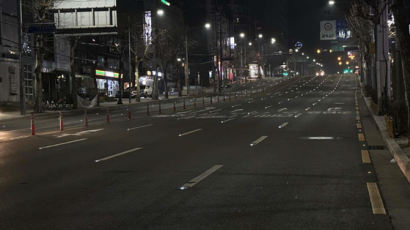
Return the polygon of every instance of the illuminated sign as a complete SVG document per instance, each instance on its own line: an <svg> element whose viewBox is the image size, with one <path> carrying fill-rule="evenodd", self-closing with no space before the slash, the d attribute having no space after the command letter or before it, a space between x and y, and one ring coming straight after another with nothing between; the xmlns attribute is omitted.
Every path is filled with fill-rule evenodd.
<svg viewBox="0 0 410 230"><path fill-rule="evenodd" d="M95 75L97 76L108 77L115 78L119 78L119 73L111 72L110 71L96 70L96 71Z"/></svg>

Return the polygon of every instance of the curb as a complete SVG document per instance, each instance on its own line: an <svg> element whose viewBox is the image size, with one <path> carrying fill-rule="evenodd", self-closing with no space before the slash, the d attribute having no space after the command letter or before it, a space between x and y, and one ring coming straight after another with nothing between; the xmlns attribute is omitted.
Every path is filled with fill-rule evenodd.
<svg viewBox="0 0 410 230"><path fill-rule="evenodd" d="M367 98L363 96L363 92L361 92L363 98L367 107L371 113L372 116L378 128L385 143L400 169L407 180L410 184L410 164L409 159L407 155L401 148L393 138L389 137L386 127L384 123L383 117L377 116L372 112L370 99Z"/></svg>

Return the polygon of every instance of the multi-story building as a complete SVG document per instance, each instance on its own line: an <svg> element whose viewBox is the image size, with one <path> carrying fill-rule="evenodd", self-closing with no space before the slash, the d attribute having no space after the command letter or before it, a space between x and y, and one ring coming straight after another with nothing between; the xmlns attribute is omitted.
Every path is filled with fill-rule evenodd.
<svg viewBox="0 0 410 230"><path fill-rule="evenodd" d="M18 47L19 41L19 27L18 8L17 1L0 0L0 103L17 103L19 100L20 87L19 78L20 73L19 56L19 51Z"/></svg>

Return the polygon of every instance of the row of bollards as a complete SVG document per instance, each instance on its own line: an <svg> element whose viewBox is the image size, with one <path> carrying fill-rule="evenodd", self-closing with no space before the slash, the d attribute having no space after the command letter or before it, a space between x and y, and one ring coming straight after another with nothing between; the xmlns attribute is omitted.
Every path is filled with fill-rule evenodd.
<svg viewBox="0 0 410 230"><path fill-rule="evenodd" d="M31 135L36 135L35 117L34 113L31 113L30 119L31 131ZM62 132L64 131L64 127L63 114L62 112L59 112L59 131ZM83 123L84 127L88 127L89 123L88 116L88 111L86 108L84 111L84 116ZM107 124L110 124L111 120L110 119L110 111L108 107L106 110L106 118L105 120ZM132 114L130 106L128 106L127 111L127 118L128 120L132 120ZM150 103L146 103L146 114L147 116L151 116L150 107ZM197 109L198 105L198 101L196 97L193 100L193 104L192 104L194 109ZM161 115L162 113L161 101L157 102L158 108L158 114ZM231 101L231 94L229 94L228 97L224 95L222 99L224 103L227 99L230 103ZM182 110L186 110L187 108L186 99L184 98L183 97ZM173 105L173 112L176 113L177 111L177 104L174 100ZM202 97L202 107L205 107L206 105L205 97L203 95ZM209 104L212 105L214 96L211 95L209 98ZM217 103L220 103L220 97L218 94L216 97ZM238 96L236 93L234 97L235 100ZM245 95L246 97L247 93L245 90Z"/></svg>

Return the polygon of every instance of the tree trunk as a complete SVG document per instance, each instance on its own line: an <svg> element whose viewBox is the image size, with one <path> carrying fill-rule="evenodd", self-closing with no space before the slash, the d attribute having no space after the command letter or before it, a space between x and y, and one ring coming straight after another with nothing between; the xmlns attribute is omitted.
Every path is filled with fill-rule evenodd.
<svg viewBox="0 0 410 230"><path fill-rule="evenodd" d="M138 60L138 56L136 53L135 58L135 81L137 94L136 97L136 101L139 102L140 102L140 91L139 74L139 67L140 61Z"/></svg>
<svg viewBox="0 0 410 230"><path fill-rule="evenodd" d="M156 74L154 75L154 79L152 91L152 99L154 100L158 100L159 98L158 80L158 73L159 69L157 66L156 70Z"/></svg>
<svg viewBox="0 0 410 230"><path fill-rule="evenodd" d="M163 70L164 81L165 89L164 95L167 100L168 98L168 86L167 71L167 65L165 65L165 68Z"/></svg>
<svg viewBox="0 0 410 230"><path fill-rule="evenodd" d="M409 103L410 95L410 39L408 33L407 15L406 10L404 3L404 0L394 0L392 6L392 10L395 17L396 26L397 30L397 37L399 42L399 46L401 51L402 65L403 80L405 92L405 97L407 109L407 126L408 124L407 132L410 137L410 105Z"/></svg>
<svg viewBox="0 0 410 230"><path fill-rule="evenodd" d="M35 102L34 111L37 112L44 112L43 104L43 100L42 79L42 72L41 72L43 60L43 56L42 52L43 48L43 35L37 35L36 38L36 44L37 48L36 53L36 57L35 78Z"/></svg>
<svg viewBox="0 0 410 230"><path fill-rule="evenodd" d="M77 95L77 87L75 75L75 51L77 44L78 38L73 38L71 39L70 54L70 76L72 88L71 87L71 92L73 107L75 110L78 106Z"/></svg>
<svg viewBox="0 0 410 230"><path fill-rule="evenodd" d="M122 74L123 70L122 65L122 57L120 54L119 59L119 96L117 104L123 104L122 100L123 94L123 78Z"/></svg>

